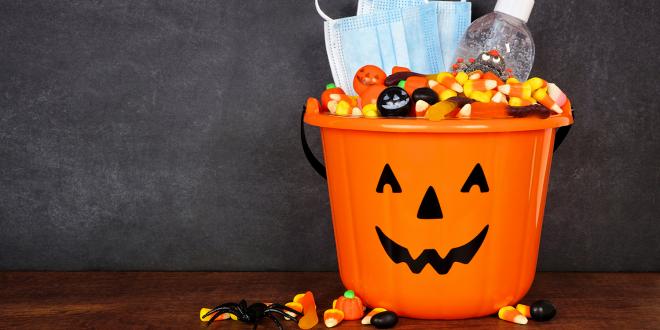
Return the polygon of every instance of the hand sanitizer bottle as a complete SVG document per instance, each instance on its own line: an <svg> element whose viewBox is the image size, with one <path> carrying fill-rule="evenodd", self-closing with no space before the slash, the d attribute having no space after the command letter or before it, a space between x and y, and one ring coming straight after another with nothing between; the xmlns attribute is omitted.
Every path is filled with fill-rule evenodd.
<svg viewBox="0 0 660 330"><path fill-rule="evenodd" d="M493 12L481 17L473 22L466 31L459 45L455 59L454 69L465 70L480 69L485 68L498 74L503 78L513 76L522 81L527 80L532 67L535 53L534 43L530 32L526 24L534 4L534 0L498 0Z"/></svg>

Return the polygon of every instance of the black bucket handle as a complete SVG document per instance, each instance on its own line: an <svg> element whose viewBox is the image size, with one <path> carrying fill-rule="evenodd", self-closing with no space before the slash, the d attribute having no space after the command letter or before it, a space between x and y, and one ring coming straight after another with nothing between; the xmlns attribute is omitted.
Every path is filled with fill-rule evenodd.
<svg viewBox="0 0 660 330"><path fill-rule="evenodd" d="M327 175L325 166L317 159L311 150L307 142L305 133L304 128L304 117L306 110L306 106L303 106L300 123L301 135L301 142L304 153L306 158L314 170L323 178L327 180ZM553 151L556 151L565 139L569 132L573 124L557 128L554 144Z"/></svg>

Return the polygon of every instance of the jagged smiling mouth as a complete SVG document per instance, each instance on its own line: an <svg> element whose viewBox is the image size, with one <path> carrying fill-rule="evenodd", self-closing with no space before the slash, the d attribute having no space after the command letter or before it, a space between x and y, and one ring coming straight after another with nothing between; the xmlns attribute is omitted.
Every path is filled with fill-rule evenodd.
<svg viewBox="0 0 660 330"><path fill-rule="evenodd" d="M426 249L415 259L413 259L408 249L395 242L385 235L381 229L377 226L375 228L382 246L389 257L396 264L405 263L413 274L419 274L429 263L437 273L441 275L447 274L450 270L455 262L466 264L470 262L480 248L488 232L489 225L486 225L478 235L474 237L471 241L459 247L452 248L443 259L435 249Z"/></svg>

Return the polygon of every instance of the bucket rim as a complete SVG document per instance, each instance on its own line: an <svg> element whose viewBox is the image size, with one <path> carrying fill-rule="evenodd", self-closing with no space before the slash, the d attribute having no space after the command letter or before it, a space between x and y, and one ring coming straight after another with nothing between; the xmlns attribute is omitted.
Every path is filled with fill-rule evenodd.
<svg viewBox="0 0 660 330"><path fill-rule="evenodd" d="M572 108L569 100L564 106L562 114L554 115L545 119L535 118L504 118L482 119L450 119L438 121L432 121L421 118L403 118L399 119L385 118L371 118L343 116L336 116L319 112L319 101L314 98L309 98L306 105L307 109L303 120L308 124L322 128L328 128L350 130L382 132L439 133L470 133L527 131L561 127L573 124Z"/></svg>

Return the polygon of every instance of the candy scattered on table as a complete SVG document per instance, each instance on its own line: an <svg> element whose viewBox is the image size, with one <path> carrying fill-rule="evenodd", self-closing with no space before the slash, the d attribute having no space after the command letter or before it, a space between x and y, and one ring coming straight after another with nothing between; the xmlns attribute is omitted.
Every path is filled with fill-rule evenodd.
<svg viewBox="0 0 660 330"><path fill-rule="evenodd" d="M528 323L528 319L512 306L506 306L501 308L498 312L498 317L503 320L518 324L522 324L523 325Z"/></svg>
<svg viewBox="0 0 660 330"><path fill-rule="evenodd" d="M532 319L536 321L547 321L553 318L556 314L556 309L554 305L550 302L545 300L540 300L531 304L530 309L530 314Z"/></svg>
<svg viewBox="0 0 660 330"><path fill-rule="evenodd" d="M344 314L344 320L358 320L362 318L364 314L364 306L360 298L351 290L347 290L341 297L337 298L332 307L341 310Z"/></svg>
<svg viewBox="0 0 660 330"><path fill-rule="evenodd" d="M299 328L304 329L309 329L315 326L319 321L317 313L316 308L314 297L311 291L307 291L307 292L303 294L299 294L294 297L293 301L301 304L303 309L303 313L302 317L298 320L298 324Z"/></svg>
<svg viewBox="0 0 660 330"><path fill-rule="evenodd" d="M569 100L557 85L538 77L533 77L521 83L504 68L504 61L497 52L484 52L476 59L470 59L456 64L453 72L442 72L435 74L424 74L411 71L403 67L394 67L389 76L380 68L373 65L367 65L359 69L353 80L353 87L358 96L350 96L333 84L329 84L321 95L320 111L339 116L352 117L375 118L383 117L388 118L423 118L434 121L449 119L461 119L520 118L527 117L546 118L564 113L562 109ZM442 103L457 97L465 98L484 106L477 106L463 102ZM510 106L503 108L502 103ZM454 108L448 109L452 103Z"/></svg>
<svg viewBox="0 0 660 330"><path fill-rule="evenodd" d="M386 329L394 327L398 322L398 318L397 314L391 311L386 311L375 314L371 318L370 323L379 329Z"/></svg>
<svg viewBox="0 0 660 330"><path fill-rule="evenodd" d="M373 308L369 313L362 318L361 323L361 324L366 325L372 324L371 323L371 318L375 315L382 312L386 311L386 309L377 307L378 308Z"/></svg>
<svg viewBox="0 0 660 330"><path fill-rule="evenodd" d="M329 309L324 312L324 323L326 327L331 328L337 326L344 319L344 315L343 311L335 308L331 308L333 309Z"/></svg>

